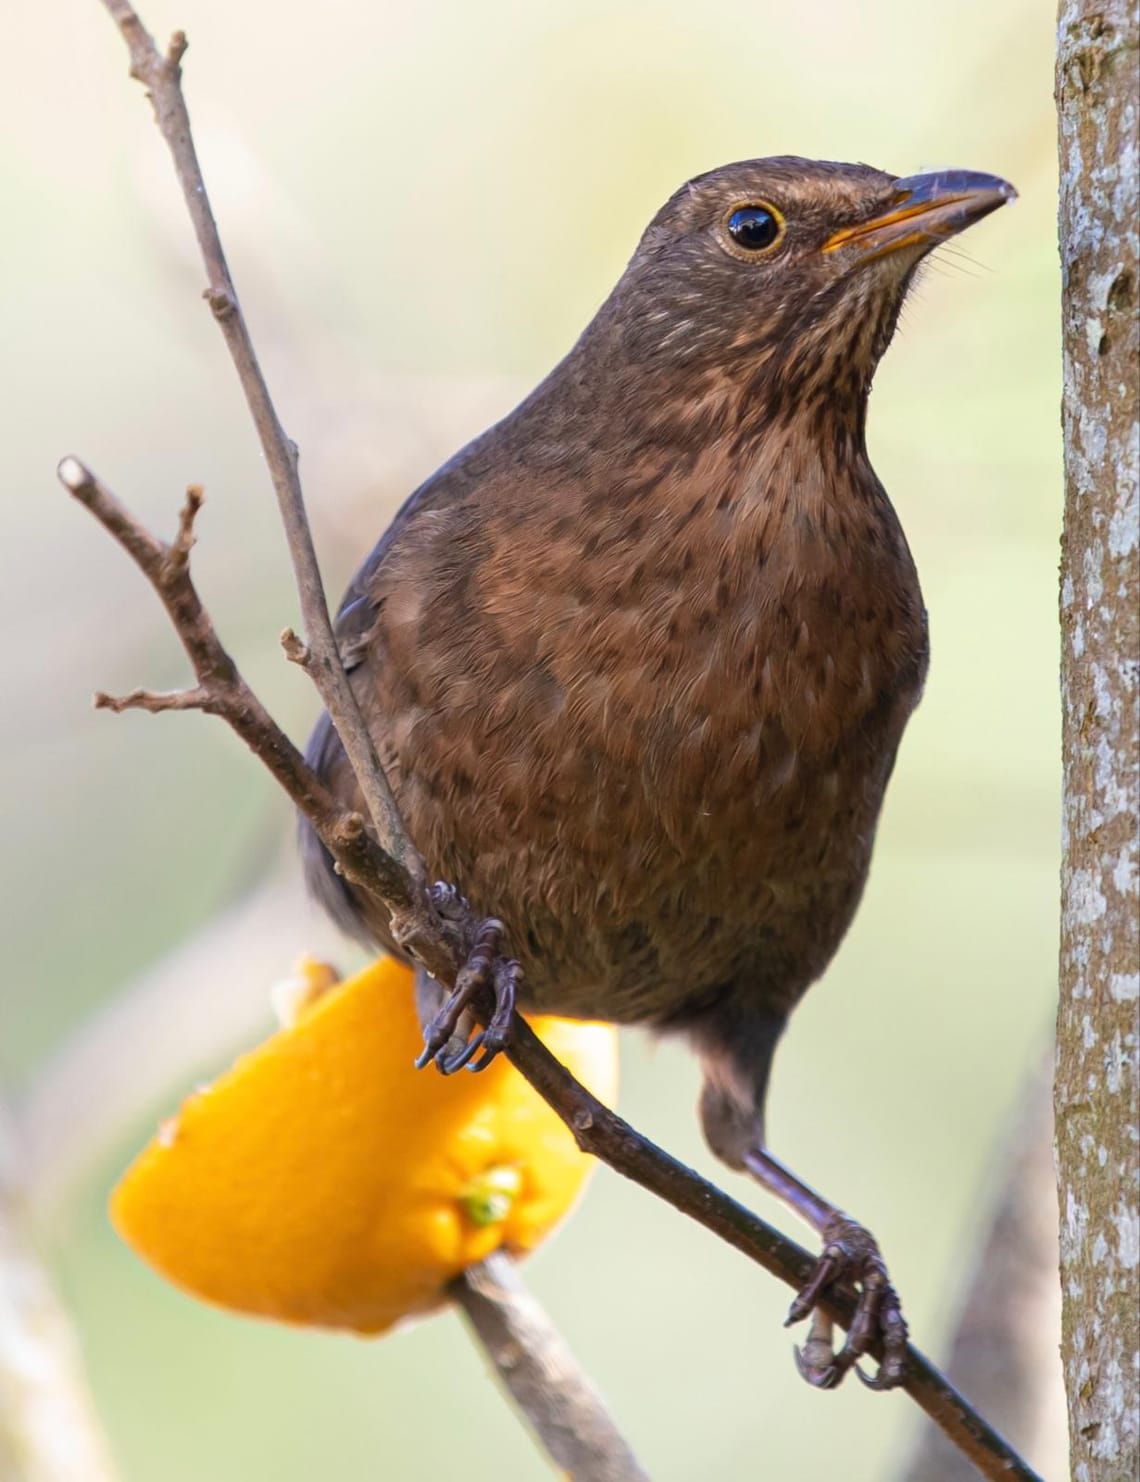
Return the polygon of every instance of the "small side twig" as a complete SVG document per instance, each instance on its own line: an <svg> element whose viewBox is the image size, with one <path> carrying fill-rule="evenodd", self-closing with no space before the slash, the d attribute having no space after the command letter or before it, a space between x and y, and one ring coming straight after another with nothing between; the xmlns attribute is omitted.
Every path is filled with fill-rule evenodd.
<svg viewBox="0 0 1140 1482"><path fill-rule="evenodd" d="M133 72L149 89L158 125L170 150L208 273L207 298L226 339L265 452L296 572L309 653L303 657L301 640L286 635L286 646L303 660L340 735L377 833L373 841L354 815L346 816L247 688L215 635L184 569L177 580L170 574L166 548L140 529L77 459L63 460L61 479L132 555L158 591L211 700L204 707L224 717L266 763L315 827L343 871L387 906L398 938L444 986L451 986L462 963L464 933L441 920L428 901L422 860L408 837L336 649L297 472L297 452L277 418L241 313L197 162L180 81L186 38L178 32L165 55L159 51L127 0L102 0L128 42ZM507 1053L513 1064L572 1128L581 1146L711 1229L795 1288L802 1285L813 1262L806 1252L658 1148L590 1095L516 1016ZM909 1349L906 1389L987 1478L1034 1482L1035 1474L916 1350ZM827 1309L844 1326L851 1321L853 1303L838 1300ZM224 663L225 675L214 675L210 665ZM353 835L350 851L342 834L347 827Z"/></svg>
<svg viewBox="0 0 1140 1482"><path fill-rule="evenodd" d="M287 659L301 667L306 669L310 667L312 660L311 650L290 627L282 631L279 642Z"/></svg>
<svg viewBox="0 0 1140 1482"><path fill-rule="evenodd" d="M137 708L150 712L195 709L223 717L269 769L296 805L310 818L344 875L367 889L383 879L385 897L406 911L414 907L416 889L405 871L366 833L359 815L346 811L305 763L303 757L253 694L222 644L193 584L188 563L195 521L204 499L199 488L188 489L174 541L167 545L144 528L97 477L75 457L65 457L57 468L61 482L133 559L159 596L193 666L198 685L185 690L163 694L141 689L117 698L97 692L95 706L118 711Z"/></svg>
<svg viewBox="0 0 1140 1482"><path fill-rule="evenodd" d="M199 686L176 691L154 691L146 689L136 689L120 696L114 696L102 691L96 691L93 697L93 704L96 709L105 709L118 714L135 708L153 714L169 711L208 710L210 703L210 692L205 688Z"/></svg>

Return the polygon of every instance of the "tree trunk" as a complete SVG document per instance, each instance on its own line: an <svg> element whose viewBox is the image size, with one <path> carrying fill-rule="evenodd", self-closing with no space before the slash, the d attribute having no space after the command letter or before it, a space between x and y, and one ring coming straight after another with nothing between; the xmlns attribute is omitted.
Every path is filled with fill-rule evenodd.
<svg viewBox="0 0 1140 1482"><path fill-rule="evenodd" d="M1136 222L1140 195L1138 148L1138 19L1133 0L1060 0L1056 78L1060 143L1060 240L1063 276L1064 420L1066 497L1061 601L1064 782L1061 973L1055 1098L1063 1299L1063 1352L1069 1413L1072 1475L1076 1482L1123 1482L1140 1474L1140 1215L1137 1203L1137 1093L1140 956L1137 813L1140 800L1138 721L1140 658L1140 491L1140 397L1138 366Z"/></svg>

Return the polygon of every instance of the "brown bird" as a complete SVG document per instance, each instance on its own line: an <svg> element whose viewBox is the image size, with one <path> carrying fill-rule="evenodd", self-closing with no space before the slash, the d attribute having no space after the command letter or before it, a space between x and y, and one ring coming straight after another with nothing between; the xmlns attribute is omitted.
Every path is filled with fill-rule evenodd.
<svg viewBox="0 0 1140 1482"><path fill-rule="evenodd" d="M867 457L864 430L869 387L919 263L933 247L1016 196L1009 184L989 175L953 170L900 179L872 168L784 157L731 164L687 182L653 218L622 278L569 354L518 408L456 455L412 495L352 581L337 619L340 648L410 833L435 877L453 883L478 911L501 917L521 967L521 1006L686 1036L704 1067L700 1114L711 1149L792 1204L822 1235L825 1253L790 1316L805 1317L829 1283L855 1282L861 1306L842 1352L818 1340L800 1366L812 1383L828 1388L877 1342L884 1344L878 1386L900 1381L907 1328L871 1235L777 1162L765 1148L764 1105L773 1053L793 1007L830 962L851 921L866 881L879 811L903 729L922 692L928 653L926 616L914 564L896 514ZM306 823L301 823L310 886L341 923L370 942L393 948L385 911L349 888ZM500 1043L510 995L486 1034L455 1055L456 1002L429 1027L428 1048L447 1071ZM310 742L309 759L348 806L362 803L335 731L323 716Z"/></svg>

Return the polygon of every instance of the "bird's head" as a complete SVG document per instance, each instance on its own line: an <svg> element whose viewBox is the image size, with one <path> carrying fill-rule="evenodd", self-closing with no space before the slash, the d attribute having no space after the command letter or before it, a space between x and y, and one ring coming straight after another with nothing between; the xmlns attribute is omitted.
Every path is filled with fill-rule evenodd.
<svg viewBox="0 0 1140 1482"><path fill-rule="evenodd" d="M951 169L901 179L869 167L783 157L730 164L689 181L665 204L648 227L616 293L627 349L639 365L728 378L764 402L769 415L818 403L858 410L864 403L874 369L892 335L905 294L922 259L935 247L1017 196L1012 186L993 175Z"/></svg>

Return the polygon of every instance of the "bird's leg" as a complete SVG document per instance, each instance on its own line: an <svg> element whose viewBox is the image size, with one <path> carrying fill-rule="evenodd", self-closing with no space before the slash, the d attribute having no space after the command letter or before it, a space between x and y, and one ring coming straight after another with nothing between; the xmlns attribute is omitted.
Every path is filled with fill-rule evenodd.
<svg viewBox="0 0 1140 1482"><path fill-rule="evenodd" d="M519 963L501 956L504 931L502 923L490 917L478 923L472 932L464 964L457 975L453 991L444 999L441 991L423 972L417 972L417 1002L423 1022L431 1005L440 1004L424 1028L425 1048L415 1064L422 1069L433 1060L442 1074L451 1074L466 1066L475 1073L486 1068L506 1044L520 975ZM450 887L437 886L432 890L435 904L443 913L462 904ZM475 1027L472 1010L476 1005L490 1009L485 1028L472 1032Z"/></svg>
<svg viewBox="0 0 1140 1482"><path fill-rule="evenodd" d="M744 1153L743 1166L758 1182L788 1205L819 1233L824 1248L810 1279L792 1303L787 1320L789 1325L814 1313L811 1335L803 1350L796 1349L797 1368L808 1382L822 1389L834 1388L852 1366L865 1384L874 1389L889 1389L903 1382L908 1329L876 1241L869 1231L819 1195L761 1146ZM829 1325L816 1306L825 1291L839 1287L854 1287L857 1300L856 1311L843 1346L838 1352L831 1351ZM878 1374L870 1379L858 1367L858 1361L878 1343L883 1347Z"/></svg>
<svg viewBox="0 0 1140 1482"><path fill-rule="evenodd" d="M809 1280L790 1307L789 1324L817 1313L807 1345L795 1354L801 1374L817 1388L834 1388L852 1367L871 1388L887 1390L904 1378L907 1328L878 1247L870 1233L792 1173L766 1149L764 1108L773 1054L785 1023L785 1015L759 1013L747 998L728 993L690 1031L701 1054L706 1078L699 1105L702 1123L710 1147L729 1166L748 1173L807 1222L822 1238L823 1250ZM830 1345L831 1323L817 1306L827 1291L838 1288L854 1293L857 1308L843 1347L836 1354ZM857 1360L876 1348L882 1355L878 1374L869 1380L857 1366Z"/></svg>

